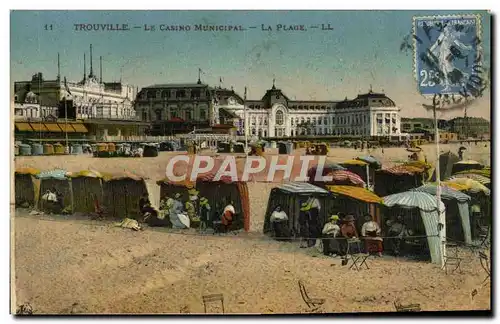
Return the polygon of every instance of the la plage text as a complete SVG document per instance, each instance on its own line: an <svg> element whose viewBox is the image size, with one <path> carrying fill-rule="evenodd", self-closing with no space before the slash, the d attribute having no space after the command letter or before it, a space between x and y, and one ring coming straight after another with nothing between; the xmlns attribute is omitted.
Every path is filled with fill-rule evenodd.
<svg viewBox="0 0 500 324"><path fill-rule="evenodd" d="M206 25L200 24L188 25L152 24L135 25L125 24L110 24L81 23L77 24L74 24L74 30L77 31L91 32L108 31L122 31L140 30L149 32L162 31L187 32L191 31L206 32L220 32L243 31L250 30L273 31L284 32L307 31L308 29L307 25L285 24L280 24L272 25L262 24L259 26L250 26L246 27L241 25ZM309 27L323 30L333 30L330 24L317 24L319 25Z"/></svg>

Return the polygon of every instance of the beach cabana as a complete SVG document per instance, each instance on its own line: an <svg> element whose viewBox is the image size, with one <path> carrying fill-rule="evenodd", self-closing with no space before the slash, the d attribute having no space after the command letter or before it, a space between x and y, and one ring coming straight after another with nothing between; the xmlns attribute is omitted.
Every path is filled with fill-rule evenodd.
<svg viewBox="0 0 500 324"><path fill-rule="evenodd" d="M278 142L278 150L279 154L291 154L293 151L293 143L288 141L287 142L283 141L279 141L281 142Z"/></svg>
<svg viewBox="0 0 500 324"><path fill-rule="evenodd" d="M374 157L370 155L368 156L361 156L356 158L356 160L359 160L368 163L372 169L377 170L381 168L382 167L382 163L377 159Z"/></svg>
<svg viewBox="0 0 500 324"><path fill-rule="evenodd" d="M53 155L54 153L54 146L51 144L43 144L43 154L46 155Z"/></svg>
<svg viewBox="0 0 500 324"><path fill-rule="evenodd" d="M139 201L144 194L149 194L145 180L141 177L130 172L123 172L123 173L111 175L104 175L103 192L104 200L104 204L107 210L108 215L112 218L121 219L125 218L140 219L142 216L139 207Z"/></svg>
<svg viewBox="0 0 500 324"><path fill-rule="evenodd" d="M416 222L414 216L408 213L404 215L405 224L412 226L418 236L419 232L425 233L428 248L432 263L441 264L442 256L441 242L439 236L438 228L440 212L445 212L445 206L441 200L439 207L439 211L436 197L424 192L414 191L408 191L383 197L383 204L390 209L400 209L417 212L421 222ZM386 217L383 217L383 224ZM419 227L423 224L423 228Z"/></svg>
<svg viewBox="0 0 500 324"><path fill-rule="evenodd" d="M383 199L367 189L353 186L340 185L325 186L332 194L334 198L333 201L332 211L336 213L341 212L348 214L352 214L356 216L356 224L359 233L364 222L363 216L368 213L374 217L374 221L380 224L380 212L378 207L382 203Z"/></svg>
<svg viewBox="0 0 500 324"><path fill-rule="evenodd" d="M307 201L311 196L316 198L320 201L321 207L318 224L322 227L328 218L333 205L333 200L327 198L330 197L330 193L324 189L309 183L299 182L288 182L280 185L272 189L268 201L265 217L263 232L269 235L272 231L270 220L270 216L275 209L279 204L288 217L289 228L293 236L298 236L300 232L299 216L301 204Z"/></svg>
<svg viewBox="0 0 500 324"><path fill-rule="evenodd" d="M39 156L44 154L43 151L43 145L38 143L33 143L32 146L32 155L35 156Z"/></svg>
<svg viewBox="0 0 500 324"><path fill-rule="evenodd" d="M98 202L100 207L103 203L103 188L102 183L103 175L96 171L88 170L84 170L79 172L71 172L66 175L71 178L73 197L73 211L75 212L90 213L95 212L95 203Z"/></svg>
<svg viewBox="0 0 500 324"><path fill-rule="evenodd" d="M483 168L482 164L476 161L472 160L463 160L465 161L460 161L455 163L452 168L452 175L459 172L463 171L474 170L479 170Z"/></svg>
<svg viewBox="0 0 500 324"><path fill-rule="evenodd" d="M157 157L159 153L158 147L155 145L145 145L143 151L143 157Z"/></svg>
<svg viewBox="0 0 500 324"><path fill-rule="evenodd" d="M32 168L20 168L15 170L15 176L14 180L15 190L15 203L16 207L35 207L38 199L39 187L39 183L35 178L38 173L39 175L39 170Z"/></svg>
<svg viewBox="0 0 500 324"><path fill-rule="evenodd" d="M56 169L52 170L39 172L36 176L40 181L39 188L39 199L38 204L40 210L44 211L60 213L64 211L68 213L72 213L72 209L73 203L71 183L70 178L67 177L67 172L62 169ZM52 192L57 191L62 194L62 205L55 204L43 200L42 196L48 191Z"/></svg>
<svg viewBox="0 0 500 324"><path fill-rule="evenodd" d="M19 149L18 155L25 156L31 156L32 154L32 149L30 145L26 144L20 144L18 145Z"/></svg>
<svg viewBox="0 0 500 324"><path fill-rule="evenodd" d="M389 168L386 168L375 171L374 184L374 192L380 196L385 196L402 192L404 192L413 188L421 186L423 183L423 174L426 169L409 165L400 164Z"/></svg>
<svg viewBox="0 0 500 324"><path fill-rule="evenodd" d="M464 241L468 244L472 244L471 231L471 222L469 212L469 204L471 200L471 197L445 184L441 184L441 199L445 205L446 209L446 235L453 240L460 242ZM436 197L437 193L437 185L434 183L430 183L411 190L425 192Z"/></svg>
<svg viewBox="0 0 500 324"><path fill-rule="evenodd" d="M53 145L54 149L54 154L61 155L65 154L65 148L62 144L58 143L57 143Z"/></svg>
<svg viewBox="0 0 500 324"><path fill-rule="evenodd" d="M219 218L223 211L227 203L232 201L237 215L233 221L233 225L235 229L244 229L247 233L250 228L250 208L248 188L246 182L240 181L233 182L231 177L225 176L221 177L218 181L214 181L216 173L210 172L198 176L195 187L199 192L199 196L207 198L212 210L212 215Z"/></svg>

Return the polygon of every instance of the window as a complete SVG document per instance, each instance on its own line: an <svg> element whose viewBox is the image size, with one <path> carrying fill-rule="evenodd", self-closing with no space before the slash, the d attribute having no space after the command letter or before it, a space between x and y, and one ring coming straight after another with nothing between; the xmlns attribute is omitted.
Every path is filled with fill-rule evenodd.
<svg viewBox="0 0 500 324"><path fill-rule="evenodd" d="M292 127L294 124L294 120L295 119L291 118L291 123Z"/></svg>
<svg viewBox="0 0 500 324"><path fill-rule="evenodd" d="M206 118L206 111L204 110L200 110L200 118L201 120L205 120Z"/></svg>
<svg viewBox="0 0 500 324"><path fill-rule="evenodd" d="M192 113L189 109L188 111L185 111L185 119L187 120L191 120L192 118Z"/></svg>
<svg viewBox="0 0 500 324"><path fill-rule="evenodd" d="M177 111L172 111L171 114L171 118L177 118L178 116Z"/></svg>
<svg viewBox="0 0 500 324"><path fill-rule="evenodd" d="M191 91L191 98L195 99L199 99L201 95L201 93L199 89L195 89Z"/></svg>
<svg viewBox="0 0 500 324"><path fill-rule="evenodd" d="M318 124L321 125L322 125L322 121L321 117L319 118L318 119Z"/></svg>
<svg viewBox="0 0 500 324"><path fill-rule="evenodd" d="M283 125L284 121L284 118L283 113L280 109L278 112L277 110L275 117L276 121L276 125Z"/></svg>
<svg viewBox="0 0 500 324"><path fill-rule="evenodd" d="M162 114L161 110L156 110L155 112L156 116L156 120L161 120L162 118Z"/></svg>
<svg viewBox="0 0 500 324"><path fill-rule="evenodd" d="M292 138L294 135L294 130L292 128L291 133Z"/></svg>
<svg viewBox="0 0 500 324"><path fill-rule="evenodd" d="M255 126L256 122L256 118L254 117L252 117L251 121L251 125L254 126Z"/></svg>
<svg viewBox="0 0 500 324"><path fill-rule="evenodd" d="M186 91L184 90L177 90L176 93L176 98L184 98L186 95Z"/></svg>
<svg viewBox="0 0 500 324"><path fill-rule="evenodd" d="M324 125L328 125L328 118L326 117L324 117L324 121L323 119L324 123Z"/></svg>
<svg viewBox="0 0 500 324"><path fill-rule="evenodd" d="M155 97L155 92L153 91L148 91L147 94L147 99L154 99Z"/></svg>
<svg viewBox="0 0 500 324"><path fill-rule="evenodd" d="M144 111L142 113L142 120L146 121L147 119L147 113L148 112Z"/></svg>
<svg viewBox="0 0 500 324"><path fill-rule="evenodd" d="M316 117L313 117L312 120L312 122L315 126L316 122Z"/></svg>
<svg viewBox="0 0 500 324"><path fill-rule="evenodd" d="M162 97L163 99L170 98L170 90L164 90L162 93Z"/></svg>

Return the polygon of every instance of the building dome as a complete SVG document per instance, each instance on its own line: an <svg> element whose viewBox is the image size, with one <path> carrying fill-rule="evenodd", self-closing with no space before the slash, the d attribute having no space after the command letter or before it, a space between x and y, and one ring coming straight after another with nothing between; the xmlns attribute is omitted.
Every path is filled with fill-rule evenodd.
<svg viewBox="0 0 500 324"><path fill-rule="evenodd" d="M25 102L28 103L37 103L37 95L33 92L31 91L27 93L25 98Z"/></svg>

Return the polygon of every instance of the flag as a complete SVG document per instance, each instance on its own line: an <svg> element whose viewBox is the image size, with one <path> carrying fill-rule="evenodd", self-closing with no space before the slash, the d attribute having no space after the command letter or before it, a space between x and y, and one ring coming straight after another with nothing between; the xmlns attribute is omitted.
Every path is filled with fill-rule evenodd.
<svg viewBox="0 0 500 324"><path fill-rule="evenodd" d="M68 95L72 95L70 91L68 86L66 77L64 77L64 82L65 90L70 94Z"/></svg>

